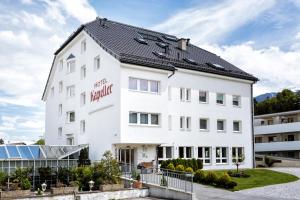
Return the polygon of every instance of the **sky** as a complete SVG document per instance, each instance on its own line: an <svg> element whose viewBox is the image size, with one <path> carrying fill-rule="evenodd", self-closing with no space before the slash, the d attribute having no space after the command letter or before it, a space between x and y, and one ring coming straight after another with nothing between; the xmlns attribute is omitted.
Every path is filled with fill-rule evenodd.
<svg viewBox="0 0 300 200"><path fill-rule="evenodd" d="M260 81L254 86L254 96L268 92L278 92L284 88L295 89L300 88L300 0L253 0L249 1L231 0L131 0L0 0L0 138L10 142L24 141L28 143L32 143L44 134L44 120L45 104L41 99L43 91L51 65L54 51L66 40L68 36L82 24L93 20L98 16L125 23L171 34L191 39L191 43L214 53L242 69L258 77Z"/></svg>

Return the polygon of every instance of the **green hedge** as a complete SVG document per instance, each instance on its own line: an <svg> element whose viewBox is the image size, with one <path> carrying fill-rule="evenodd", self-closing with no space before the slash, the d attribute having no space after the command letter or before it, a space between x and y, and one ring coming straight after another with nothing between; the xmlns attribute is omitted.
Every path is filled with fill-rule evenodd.
<svg viewBox="0 0 300 200"><path fill-rule="evenodd" d="M237 184L236 182L232 181L231 177L226 173L223 174L219 176L214 172L213 171L209 171L197 170L194 175L194 182L204 184L210 185L223 188L229 189L233 189Z"/></svg>
<svg viewBox="0 0 300 200"><path fill-rule="evenodd" d="M171 163L175 167L182 164L185 169L190 167L191 169L192 167L193 171L197 171L198 169L202 169L203 167L203 165L202 160L198 159L183 159L177 158L179 159L172 159L164 161L162 161L161 166L161 168L167 169L169 164Z"/></svg>

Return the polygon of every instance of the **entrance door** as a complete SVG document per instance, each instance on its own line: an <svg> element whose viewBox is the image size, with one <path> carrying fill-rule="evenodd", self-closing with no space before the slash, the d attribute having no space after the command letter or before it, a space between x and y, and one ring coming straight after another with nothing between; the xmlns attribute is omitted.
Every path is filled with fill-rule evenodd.
<svg viewBox="0 0 300 200"><path fill-rule="evenodd" d="M123 164L128 165L135 165L134 154L134 149L130 148L120 148L119 150L118 157L118 161Z"/></svg>

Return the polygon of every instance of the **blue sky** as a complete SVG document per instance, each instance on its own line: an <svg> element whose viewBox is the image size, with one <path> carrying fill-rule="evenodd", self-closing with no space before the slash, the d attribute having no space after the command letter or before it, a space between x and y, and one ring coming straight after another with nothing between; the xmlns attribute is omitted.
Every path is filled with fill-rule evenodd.
<svg viewBox="0 0 300 200"><path fill-rule="evenodd" d="M72 32L81 24L93 20L97 16L104 17L117 21L173 34L178 36L191 38L192 43L215 53L244 70L260 78L260 82L255 85L254 90L255 95L287 88L293 89L300 88L300 71L299 67L300 59L300 0L286 0L282 1L270 0L253 0L249 1L233 0L146 0L61 0L0 0L0 7L0 135L7 141L25 141L30 143L42 136L44 132L44 103L40 101L53 57L53 53Z"/></svg>

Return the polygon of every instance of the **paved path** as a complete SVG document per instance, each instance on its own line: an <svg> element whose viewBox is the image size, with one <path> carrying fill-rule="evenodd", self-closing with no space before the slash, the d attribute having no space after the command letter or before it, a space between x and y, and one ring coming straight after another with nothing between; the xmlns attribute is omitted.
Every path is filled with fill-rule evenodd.
<svg viewBox="0 0 300 200"><path fill-rule="evenodd" d="M208 200L212 199L221 200L291 200L300 199L300 180L294 182L274 185L256 188L244 190L236 192L232 192L225 190L212 187L194 183L194 191L196 194L197 199L202 200ZM293 174L300 177L300 168L271 168L274 170Z"/></svg>

